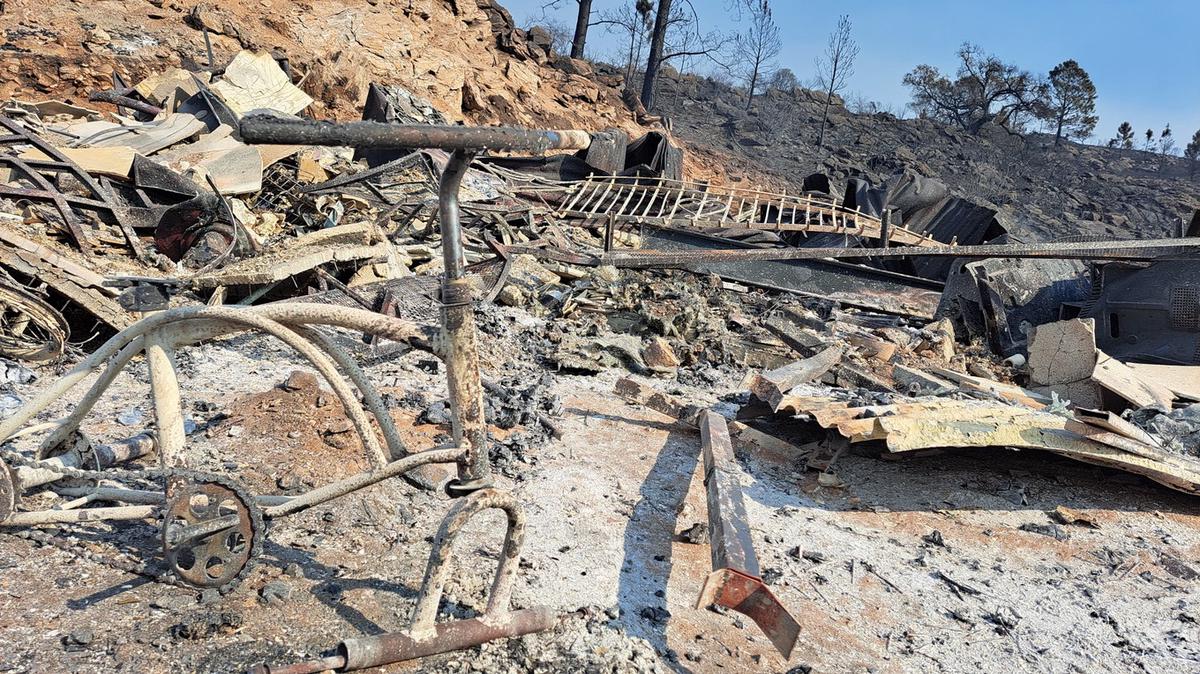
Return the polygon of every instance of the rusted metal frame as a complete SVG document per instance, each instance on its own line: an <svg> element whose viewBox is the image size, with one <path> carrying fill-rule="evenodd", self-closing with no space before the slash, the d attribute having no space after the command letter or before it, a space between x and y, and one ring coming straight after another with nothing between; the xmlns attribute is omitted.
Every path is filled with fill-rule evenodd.
<svg viewBox="0 0 1200 674"><path fill-rule="evenodd" d="M511 611L510 598L519 563L525 530L525 514L512 494L486 488L457 501L442 523L434 540L421 591L408 629L404 631L345 640L338 645L336 654L317 660L281 668L264 666L251 671L267 673L291 672L350 671L380 666L460 649L497 639L518 636L548 629L558 620L556 614L548 606ZM436 616L449 570L455 541L461 530L473 516L487 509L500 509L506 514L507 522L504 543L484 614L477 618L437 623Z"/></svg>
<svg viewBox="0 0 1200 674"><path fill-rule="evenodd" d="M0 527L25 527L49 524L79 523L83 522L139 520L156 517L162 508L157 505L132 505L71 510L46 510L31 512L14 512L7 518L0 521Z"/></svg>
<svg viewBox="0 0 1200 674"><path fill-rule="evenodd" d="M1 158L24 177L36 185L37 189L30 189L0 185L0 195L48 200L53 203L62 218L72 239L82 252L88 255L94 254L92 244L83 231L81 224L63 194L53 187L45 177L16 156L8 156Z"/></svg>
<svg viewBox="0 0 1200 674"><path fill-rule="evenodd" d="M357 474L343 480L320 487L290 499L284 503L268 507L264 511L264 516L270 518L284 517L324 503L398 475L407 473L421 466L436 463L450 463L458 461L466 452L465 448L450 448L426 450L407 455L372 471Z"/></svg>
<svg viewBox="0 0 1200 674"><path fill-rule="evenodd" d="M8 439L23 425L112 358L116 358L68 418L57 427L55 445L71 435L118 372L140 348L139 337L166 325L186 321L193 324L178 326L187 330L183 336L176 335L166 346L175 348L182 344L216 337L236 329L231 324L246 329L257 329L280 338L312 363L327 380L346 408L371 456L381 465L389 460L381 449L369 449L378 443L355 395L337 373L333 363L319 348L270 318L277 318L296 327L311 323L322 323L356 330L378 332L394 339L403 337L410 329L389 330L388 325L406 325L405 321L383 317L373 313L340 307L294 305L268 305L251 309L235 309L216 307L190 307L166 311L147 318L121 332L8 419L0 423L0 439ZM349 371L348 375L359 389L370 386L360 372ZM363 395L377 416L382 405L372 405L370 394ZM386 420L380 420L380 425L386 429Z"/></svg>
<svg viewBox="0 0 1200 674"><path fill-rule="evenodd" d="M785 659L789 657L799 637L800 625L763 582L759 565L754 549L731 441L725 419L710 409L700 415L700 426L706 485L713 571L706 579L697 602L698 610L714 604L733 609L750 617L769 638Z"/></svg>
<svg viewBox="0 0 1200 674"><path fill-rule="evenodd" d="M35 167L40 166L61 172L68 172L98 200L95 204L84 202L68 195L61 195L67 202L109 211L124 236L131 247L137 259L146 260L146 253L132 228L124 219L125 209L111 203L108 192L103 188L85 171L59 150L36 135L28 132L24 127L3 115L0 115L0 124L12 132L21 143L28 143L47 156L52 161L34 160L25 160L27 165ZM42 188L60 194L57 190L47 186L40 174L36 177L26 169L30 179L40 184ZM88 246L85 252L90 252L90 242L86 240L78 244L82 249ZM0 161L6 160L12 162L20 161L13 157L0 156ZM0 140L0 144L7 143L12 136L7 136ZM65 214L64 219L70 228L72 220ZM61 203L55 200L56 205Z"/></svg>
<svg viewBox="0 0 1200 674"><path fill-rule="evenodd" d="M449 151L467 151L498 150L531 152L540 154L555 149L585 149L590 146L591 138L587 132L576 130L538 130L507 127L472 127L413 124L392 124L368 121L337 123L309 120L276 118L259 115L244 118L240 125L242 139L249 144L272 144L407 148L439 148Z"/></svg>

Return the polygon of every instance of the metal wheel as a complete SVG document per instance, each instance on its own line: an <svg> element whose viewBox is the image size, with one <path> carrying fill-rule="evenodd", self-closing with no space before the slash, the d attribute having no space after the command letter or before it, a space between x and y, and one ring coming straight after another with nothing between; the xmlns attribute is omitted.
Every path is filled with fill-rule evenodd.
<svg viewBox="0 0 1200 674"><path fill-rule="evenodd" d="M214 480L173 479L168 484L162 534L164 556L170 572L186 583L201 588L222 588L236 582L247 567L256 549L257 525L262 520L255 506L236 489Z"/></svg>

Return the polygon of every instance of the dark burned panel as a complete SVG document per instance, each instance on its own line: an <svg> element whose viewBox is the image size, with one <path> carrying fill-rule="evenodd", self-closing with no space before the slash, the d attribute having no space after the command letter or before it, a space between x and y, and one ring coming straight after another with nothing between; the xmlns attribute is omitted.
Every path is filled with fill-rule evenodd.
<svg viewBox="0 0 1200 674"><path fill-rule="evenodd" d="M1036 326L1059 319L1061 305L1082 302L1089 297L1091 284L1082 262L1067 260L1018 259L996 258L976 261L956 260L951 268L937 312L937 318L950 317L964 334L985 339L995 352L1007 356L1024 350L1026 346L1024 326Z"/></svg>
<svg viewBox="0 0 1200 674"><path fill-rule="evenodd" d="M713 273L725 278L763 287L778 289L818 298L831 299L848 305L922 318L931 318L936 310L942 287L941 283L849 263L821 260L788 260L784 261L741 261L694 264L688 269L700 273ZM729 239L676 230L646 228L643 232L643 247L666 251L723 249L752 249L757 247Z"/></svg>
<svg viewBox="0 0 1200 674"><path fill-rule="evenodd" d="M1112 263L1100 267L1095 274L1093 295L1081 312L1081 316L1095 318L1097 343L1101 349L1118 360L1127 361L1175 364L1200 364L1200 260L1180 260L1153 263L1147 266Z"/></svg>
<svg viewBox="0 0 1200 674"><path fill-rule="evenodd" d="M955 242L960 245L975 245L991 241L1006 234L1007 230L997 219L997 211L956 197L947 197L933 205L913 212L905 217L902 225L907 229L928 236L944 243ZM911 260L913 271L924 278L946 279L953 260L925 258Z"/></svg>

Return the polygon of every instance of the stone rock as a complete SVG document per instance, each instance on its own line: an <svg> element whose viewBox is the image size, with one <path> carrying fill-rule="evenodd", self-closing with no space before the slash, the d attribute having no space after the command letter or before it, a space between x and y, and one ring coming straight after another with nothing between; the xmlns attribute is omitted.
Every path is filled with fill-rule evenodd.
<svg viewBox="0 0 1200 674"><path fill-rule="evenodd" d="M319 381L315 374L307 371L299 370L294 370L289 375L287 379L281 384L281 388L287 391L292 391L313 390L319 387Z"/></svg>
<svg viewBox="0 0 1200 674"><path fill-rule="evenodd" d="M650 369L658 371L673 371L680 366L680 361L669 343L661 337L656 337L651 339L642 352L642 359Z"/></svg>
<svg viewBox="0 0 1200 674"><path fill-rule="evenodd" d="M1043 386L1071 383L1089 379L1095 370L1098 360L1094 319L1088 318L1053 322L1037 326L1030 338L1028 364L1031 383Z"/></svg>
<svg viewBox="0 0 1200 674"><path fill-rule="evenodd" d="M283 603L290 599L292 595L292 588L288 583L276 580L267 583L260 591L259 596L262 603L269 605L278 605Z"/></svg>

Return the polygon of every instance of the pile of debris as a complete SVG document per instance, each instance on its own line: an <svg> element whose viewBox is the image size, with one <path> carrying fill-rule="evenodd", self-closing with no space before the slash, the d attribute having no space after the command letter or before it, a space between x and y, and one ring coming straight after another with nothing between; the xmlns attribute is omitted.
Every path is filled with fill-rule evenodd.
<svg viewBox="0 0 1200 674"><path fill-rule="evenodd" d="M362 122L338 125L297 118L312 101L295 83L284 59L244 50L220 73L171 70L94 97L118 108L113 115L63 103L9 103L3 108L0 165L1 356L26 361L54 361L73 348L94 353L30 404L0 406L6 445L36 430L51 432L39 448L5 446L0 526L148 518L165 510L163 544L172 582L231 591L262 544L263 518L284 517L397 475L460 497L438 533L411 630L388 643L408 658L428 653L421 630L434 630L448 554L460 527L482 508L507 512L505 545L488 610L439 633L439 648L543 630L555 621L545 607L508 611L523 536L525 516L513 495L488 488L492 463L517 479L530 448L559 436L563 403L549 391L556 373L594 374L615 368L662 380L665 388L711 386L744 373L743 387L714 392L737 407L731 419L630 379L618 383L617 394L699 427L707 482L713 572L703 585L700 604L725 606L750 615L786 658L795 646L800 626L766 585L752 545L731 436L765 447L793 446L822 486L837 487L836 458L851 446L892 458L972 447L1044 451L1141 475L1185 493L1200 493L1200 223L1178 238L1036 244L1014 241L995 209L957 197L938 182L902 171L878 186L857 178L834 190L828 176L811 175L797 194L685 181L682 152L667 134L449 127L433 107L397 87L371 86ZM180 412L173 350L248 327L278 336L308 359L332 387L348 420L330 433L357 432L369 470L303 494L250 494L233 479L170 471L186 429L168 424L116 444L92 446L77 427L115 376L144 348L157 410ZM416 348L444 360L451 397L423 405L420 424L451 427L450 447L411 454L359 361L379 363ZM103 499L131 503L113 508L79 507L103 498L95 489L67 507L22 512L21 492L43 487L60 496L78 494L60 478L87 477L158 452L161 472L112 472L126 481L168 481L164 492L105 486ZM496 379L480 379L476 335L509 320L522 327L520 353L532 360ZM102 365L105 373L65 421L18 430ZM373 639L351 640L315 666L340 669L386 663ZM320 389L298 375L286 386L320 406ZM460 480L414 471L430 463L457 463ZM188 550L216 561L212 569L183 561ZM523 149L533 157L481 153L495 146Z"/></svg>

